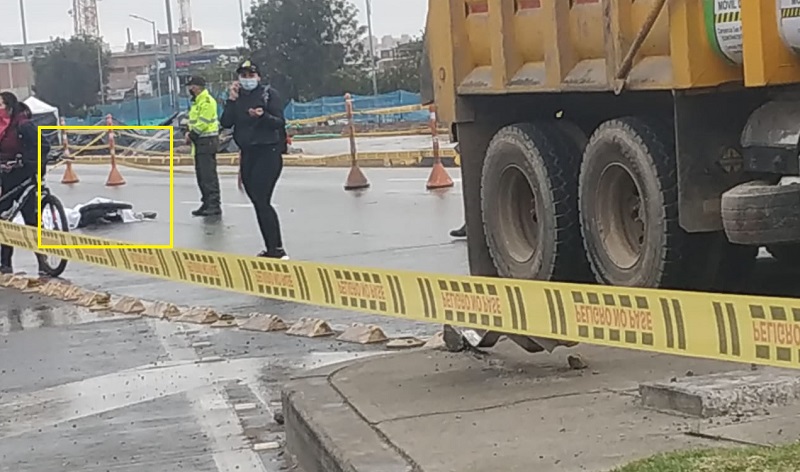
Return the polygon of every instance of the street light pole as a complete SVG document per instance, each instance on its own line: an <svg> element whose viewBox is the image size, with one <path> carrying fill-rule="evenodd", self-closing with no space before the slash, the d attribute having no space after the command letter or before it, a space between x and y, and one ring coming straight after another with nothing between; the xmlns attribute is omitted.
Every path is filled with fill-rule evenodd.
<svg viewBox="0 0 800 472"><path fill-rule="evenodd" d="M156 73L157 89L158 97L162 98L162 93L160 71L159 48L158 42L158 38L156 26L156 22L152 20L133 14L129 14L130 17L149 23L152 27L153 39L154 40Z"/></svg>
<svg viewBox="0 0 800 472"><path fill-rule="evenodd" d="M152 26L154 42L155 53L156 73L157 87L157 91L159 99L161 99L162 95L161 81L160 68L160 63L158 37L156 26L155 22L151 22Z"/></svg>
<svg viewBox="0 0 800 472"><path fill-rule="evenodd" d="M366 0L366 6L367 20L369 40L369 47L371 59L372 76L373 94L377 96L378 95L377 76L377 70L375 53L375 49L373 41L372 16L371 0Z"/></svg>
<svg viewBox="0 0 800 472"><path fill-rule="evenodd" d="M248 47L247 46L245 31L245 18L243 4L243 0L239 0L238 2L239 4L239 8L241 24L241 29L242 43L244 48Z"/></svg>
<svg viewBox="0 0 800 472"><path fill-rule="evenodd" d="M24 0L19 0L20 14L23 42L24 49L23 54L26 66L29 62L27 47L28 43L27 34L27 30L25 14ZM26 81L29 96L31 93L31 86L30 82L33 75L32 75L31 71L25 70L30 73Z"/></svg>
<svg viewBox="0 0 800 472"><path fill-rule="evenodd" d="M172 105L175 112L179 111L179 104L178 100L179 86L177 71L176 59L173 34L174 36L172 21L171 0L165 0L166 11L168 31L169 39L168 38L169 49L169 53L171 64L171 80L173 93L172 94Z"/></svg>
<svg viewBox="0 0 800 472"><path fill-rule="evenodd" d="M105 89L102 58L103 56L103 51L102 49L103 43L101 38L97 38L97 54L98 72L99 78L100 92L101 104L105 105Z"/></svg>

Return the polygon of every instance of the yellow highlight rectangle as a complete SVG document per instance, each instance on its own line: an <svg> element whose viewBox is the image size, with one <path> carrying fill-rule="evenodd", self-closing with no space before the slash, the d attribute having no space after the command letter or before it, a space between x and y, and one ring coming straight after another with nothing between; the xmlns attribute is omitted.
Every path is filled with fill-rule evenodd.
<svg viewBox="0 0 800 472"><path fill-rule="evenodd" d="M169 244L163 245L42 245L42 219L40 213L37 224L37 248L42 249L174 249L174 128L170 126L130 126L108 125L89 126L69 125L56 125L54 126L38 126L38 163L37 196L41 201L43 179L42 172L42 154L41 143L43 130L91 130L102 131L125 130L169 130L170 137L169 154ZM41 207L39 203L39 210L41 214Z"/></svg>

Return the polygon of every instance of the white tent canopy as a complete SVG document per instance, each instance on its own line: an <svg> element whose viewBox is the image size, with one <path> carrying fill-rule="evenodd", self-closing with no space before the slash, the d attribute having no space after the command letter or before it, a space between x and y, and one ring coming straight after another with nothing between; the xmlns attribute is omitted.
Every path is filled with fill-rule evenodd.
<svg viewBox="0 0 800 472"><path fill-rule="evenodd" d="M59 113L59 109L33 96L30 96L23 101L31 110L33 117L33 122L38 126L51 126L60 124ZM61 134L57 131L43 131L43 135L52 143L56 142L61 144Z"/></svg>
<svg viewBox="0 0 800 472"><path fill-rule="evenodd" d="M24 100L24 102L32 111L33 115L54 114L57 118L59 114L58 110L55 106L50 105L39 99L34 96L31 96Z"/></svg>

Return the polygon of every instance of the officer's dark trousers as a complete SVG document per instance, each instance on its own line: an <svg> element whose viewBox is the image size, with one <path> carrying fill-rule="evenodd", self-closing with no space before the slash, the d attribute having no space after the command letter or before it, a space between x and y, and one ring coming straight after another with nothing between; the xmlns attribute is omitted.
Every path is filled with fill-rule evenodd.
<svg viewBox="0 0 800 472"><path fill-rule="evenodd" d="M259 226L267 251L270 252L283 247L280 225L277 213L271 204L271 200L278 180L282 171L283 163L283 157L277 145L267 145L265 146L257 146L241 149L241 173L244 189L254 206Z"/></svg>
<svg viewBox="0 0 800 472"><path fill-rule="evenodd" d="M18 171L12 171L12 172L0 174L0 196L8 194L17 188L27 177L25 173ZM37 209L38 199L34 190L29 196L25 204L19 209L26 225L35 227L38 223L38 214ZM0 265L9 267L12 265L13 247L2 245L0 248ZM0 213L7 211L12 206L13 202L19 198L20 192L16 192L9 198L0 202Z"/></svg>
<svg viewBox="0 0 800 472"><path fill-rule="evenodd" d="M202 204L205 209L216 209L220 208L220 188L217 167L216 155L218 146L218 138L214 137L204 137L198 139L195 145L195 167L197 183L201 193L201 198Z"/></svg>

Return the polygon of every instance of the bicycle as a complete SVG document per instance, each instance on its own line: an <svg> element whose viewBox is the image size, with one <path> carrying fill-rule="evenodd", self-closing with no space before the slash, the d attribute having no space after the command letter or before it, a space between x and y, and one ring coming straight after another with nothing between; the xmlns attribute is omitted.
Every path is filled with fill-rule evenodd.
<svg viewBox="0 0 800 472"><path fill-rule="evenodd" d="M36 177L30 177L10 190L0 195L0 208L11 200L11 206L0 214L0 220L11 222L20 214L21 210L32 196L36 194L37 182ZM43 223L43 227L53 230L67 232L69 231L68 219L62 203L49 189L46 184L42 181L40 204L38 210L37 217L41 218L45 215L50 215L49 222L55 227L49 228ZM65 271L68 261L54 256L36 253L40 274L55 278L60 276ZM16 168L21 168L23 164L20 156L3 167L7 172ZM52 263L51 258L57 260L56 264ZM0 172L0 180L4 173Z"/></svg>

